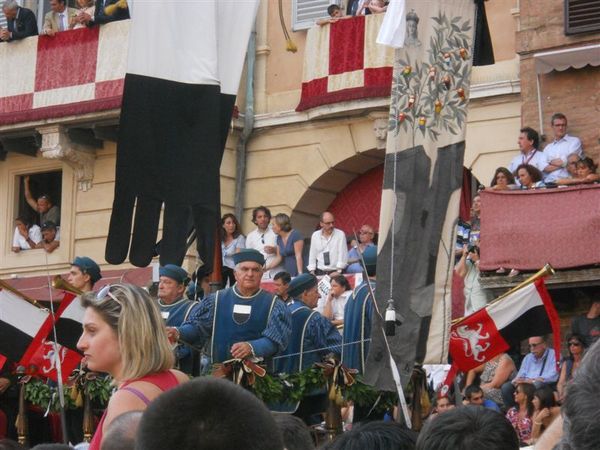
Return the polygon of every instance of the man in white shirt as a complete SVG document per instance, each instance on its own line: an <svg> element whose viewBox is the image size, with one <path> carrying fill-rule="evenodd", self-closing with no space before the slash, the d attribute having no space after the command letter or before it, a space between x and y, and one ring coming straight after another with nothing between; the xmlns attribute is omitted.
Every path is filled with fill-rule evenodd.
<svg viewBox="0 0 600 450"><path fill-rule="evenodd" d="M321 229L312 234L309 255L309 261L307 267L310 273L317 275L336 273L340 273L345 269L348 259L348 253L345 234L341 230L334 228L335 219L332 213L326 211L321 214L320 221L320 225Z"/></svg>
<svg viewBox="0 0 600 450"><path fill-rule="evenodd" d="M568 157L572 154L582 155L582 147L580 139L576 137L567 135L567 119L565 115L561 113L555 113L551 119L551 125L554 136L554 140L545 147L544 152L548 160L548 165L543 169L546 174L545 182L555 182L560 179L569 178L569 172L567 171Z"/></svg>
<svg viewBox="0 0 600 450"><path fill-rule="evenodd" d="M548 165L548 161L544 152L538 150L539 142L539 136L536 130L529 127L523 127L520 131L518 143L521 153L512 160L508 168L516 177L516 169L522 164L528 164L533 166L540 170L544 174L544 170Z"/></svg>
<svg viewBox="0 0 600 450"><path fill-rule="evenodd" d="M279 254L277 243L277 236L270 227L271 214L270 210L264 206L259 206L253 210L252 217L252 222L258 227L249 233L246 238L246 248L254 249L262 253L265 259L265 270L263 274L263 280L272 279L274 275L283 270L281 266L281 257Z"/></svg>

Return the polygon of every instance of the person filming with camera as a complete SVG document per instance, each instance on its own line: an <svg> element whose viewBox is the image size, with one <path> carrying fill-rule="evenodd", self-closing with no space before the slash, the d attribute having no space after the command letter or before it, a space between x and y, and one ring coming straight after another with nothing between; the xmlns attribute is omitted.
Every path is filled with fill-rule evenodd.
<svg viewBox="0 0 600 450"><path fill-rule="evenodd" d="M469 315L486 306L492 298L491 294L480 285L479 278L480 273L479 268L480 250L478 245L464 245L461 258L455 267L456 274L464 279L464 295L465 299L464 314L465 316Z"/></svg>

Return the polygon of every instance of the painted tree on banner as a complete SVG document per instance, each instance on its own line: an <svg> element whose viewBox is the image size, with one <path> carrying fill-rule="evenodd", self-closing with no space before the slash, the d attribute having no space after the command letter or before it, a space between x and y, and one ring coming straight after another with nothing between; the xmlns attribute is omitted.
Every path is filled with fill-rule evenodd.
<svg viewBox="0 0 600 450"><path fill-rule="evenodd" d="M379 308L383 312L391 298L395 309L403 319L394 336L388 338L392 355L398 367L403 384L408 383L415 363L446 363L447 358L451 308L450 286L454 257L454 226L458 217L465 139L465 133L472 61L473 21L476 13L473 0L451 0L447 1L417 0L406 3L406 36L403 49L396 49L383 185L376 294ZM365 377L367 382L385 390L395 390L395 385L391 373L382 329L376 317Z"/></svg>

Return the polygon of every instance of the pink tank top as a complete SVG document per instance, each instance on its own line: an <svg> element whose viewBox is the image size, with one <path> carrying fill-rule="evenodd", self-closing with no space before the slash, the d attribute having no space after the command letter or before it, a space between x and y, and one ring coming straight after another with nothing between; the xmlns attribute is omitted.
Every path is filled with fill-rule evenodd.
<svg viewBox="0 0 600 450"><path fill-rule="evenodd" d="M118 389L128 391L132 393L145 403L146 407L151 401L140 391L133 387L128 387L128 385L134 382L141 381L147 382L153 384L163 392L173 388L179 385L179 381L171 371L167 371L149 375L136 379L127 381ZM106 415L106 410L105 410L94 434L88 450L100 450L103 437L103 430L102 430Z"/></svg>

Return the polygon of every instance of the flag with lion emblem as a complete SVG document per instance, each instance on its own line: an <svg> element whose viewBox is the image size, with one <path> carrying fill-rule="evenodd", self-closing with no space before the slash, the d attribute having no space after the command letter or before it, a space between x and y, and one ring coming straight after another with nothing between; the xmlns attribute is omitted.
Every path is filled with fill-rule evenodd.
<svg viewBox="0 0 600 450"><path fill-rule="evenodd" d="M508 350L511 346L527 338L534 336L541 336L552 333L554 349L560 349L561 340L560 335L560 321L555 307L542 279L538 280L518 290L453 324L451 328L449 350L452 361L452 367L440 391L440 395L446 395L455 375L459 371L466 372L479 366Z"/></svg>

